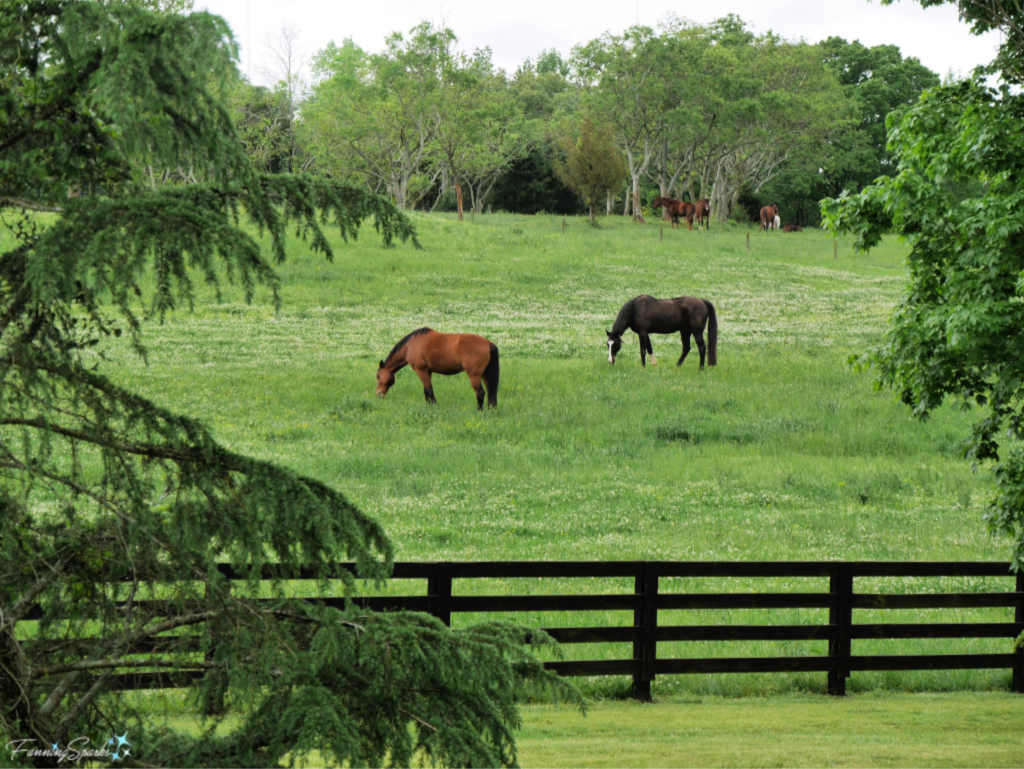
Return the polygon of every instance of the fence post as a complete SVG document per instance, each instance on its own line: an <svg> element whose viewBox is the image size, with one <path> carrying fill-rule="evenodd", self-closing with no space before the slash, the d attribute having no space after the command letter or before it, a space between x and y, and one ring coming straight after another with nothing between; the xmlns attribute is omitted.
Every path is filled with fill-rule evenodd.
<svg viewBox="0 0 1024 769"><path fill-rule="evenodd" d="M749 230L746 234L746 250L749 254L750 250L750 235Z"/></svg>
<svg viewBox="0 0 1024 769"><path fill-rule="evenodd" d="M430 613L439 619L446 625L450 627L451 621L450 601L452 593L452 579L450 565L447 561L435 564L434 575L428 579L428 594L430 598Z"/></svg>
<svg viewBox="0 0 1024 769"><path fill-rule="evenodd" d="M561 232L564 236L565 233L566 227L566 222L564 216L561 223Z"/></svg>
<svg viewBox="0 0 1024 769"><path fill-rule="evenodd" d="M837 573L830 575L830 593L838 598L837 604L829 609L829 624L838 630L838 638L830 639L828 655L832 660L832 667L828 674L827 686L829 694L833 696L846 696L846 679L850 674L853 577L847 573L848 567L844 564L839 564Z"/></svg>
<svg viewBox="0 0 1024 769"><path fill-rule="evenodd" d="M1024 648L1017 648L1017 660L1012 673L1011 690L1020 693L1024 693ZM1019 600L1024 593L1024 571L1018 571L1016 575L1016 591ZM1015 623L1019 625L1024 624L1024 603L1018 603L1015 609Z"/></svg>
<svg viewBox="0 0 1024 769"><path fill-rule="evenodd" d="M211 669L205 675L205 679L213 684L203 692L200 704L200 711L203 716L213 716L224 715L227 711L225 700L225 696L228 685L228 679L227 672L222 669ZM210 647L204 656L204 662L211 663L215 661L219 633L213 632L211 636L211 643ZM214 597L208 580L205 585L204 594L208 609L210 600ZM231 590L231 580L225 580L227 592Z"/></svg>
<svg viewBox="0 0 1024 769"><path fill-rule="evenodd" d="M650 562L641 562L635 581L635 592L640 598L640 606L634 610L634 627L640 631L640 637L633 642L633 660L641 660L641 671L634 675L633 692L635 699L642 701L651 701L651 682L656 678L656 648L658 576L655 564Z"/></svg>

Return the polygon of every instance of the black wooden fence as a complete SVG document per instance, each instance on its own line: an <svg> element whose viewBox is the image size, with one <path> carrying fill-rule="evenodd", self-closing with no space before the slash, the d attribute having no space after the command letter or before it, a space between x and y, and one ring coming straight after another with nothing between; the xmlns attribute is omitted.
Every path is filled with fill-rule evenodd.
<svg viewBox="0 0 1024 769"><path fill-rule="evenodd" d="M1012 639L1024 632L1024 573L1011 574L1007 563L971 562L537 562L452 562L395 564L393 580L427 580L427 595L364 597L356 603L375 610L407 610L431 613L449 625L454 613L633 611L633 626L545 628L561 644L632 642L631 659L548 662L546 666L565 676L633 676L635 697L649 699L651 682L660 674L790 672L824 672L830 695L844 696L850 671L1012 669L1012 690L1024 692L1024 652L1012 652ZM457 594L452 585L459 579L508 579L513 578L633 578L634 592L607 594L478 596ZM678 658L658 658L658 643L681 641L778 641L782 640L828 640L827 656ZM829 609L827 625L661 625L658 618L659 610L800 609ZM685 593L658 590L662 578L825 578L829 579L829 592ZM1006 638L1005 654L853 655L852 644L860 639ZM1000 577L1008 580L1006 592L893 594L856 592L856 579L875 577ZM854 610L983 608L1014 607L1013 623L854 623ZM157 673L126 675L124 688L160 688L188 683ZM341 606L345 598L307 598ZM238 577L226 565L222 571L230 578Z"/></svg>
<svg viewBox="0 0 1024 769"><path fill-rule="evenodd" d="M561 644L632 642L632 659L548 662L547 666L565 676L632 675L636 698L650 698L650 684L658 674L825 671L830 695L844 696L850 671L879 670L1012 669L1012 689L1024 692L1024 653L1010 651L1013 638L1024 632L1024 572L1013 576L1007 563L965 562L456 562L396 564L394 579L427 579L428 596L361 598L367 608L427 611L449 624L453 613L546 612L633 610L632 627L545 628ZM501 578L605 578L633 577L635 590L629 594L486 596L453 595L453 582L458 579ZM711 658L658 658L658 641L733 641L828 640L828 656ZM829 608L828 625L659 625L658 610L787 609ZM931 638L984 638L1007 638L1006 654L853 655L851 642L856 639ZM829 578L829 592L729 593L665 593L658 590L660 578ZM856 593L854 580L859 577L1004 577L1012 589L1006 592L897 594ZM854 624L855 609L937 609L1015 606L1013 623L972 623Z"/></svg>

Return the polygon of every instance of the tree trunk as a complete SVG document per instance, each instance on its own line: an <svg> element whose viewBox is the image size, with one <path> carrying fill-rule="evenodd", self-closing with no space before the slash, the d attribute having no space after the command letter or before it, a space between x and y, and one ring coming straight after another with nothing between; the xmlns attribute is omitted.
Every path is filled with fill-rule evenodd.
<svg viewBox="0 0 1024 769"><path fill-rule="evenodd" d="M594 205L591 203L589 207L590 218L590 222L592 225L596 224L595 211Z"/></svg>
<svg viewBox="0 0 1024 769"><path fill-rule="evenodd" d="M606 216L613 216L613 197L610 188L607 192L607 199Z"/></svg>
<svg viewBox="0 0 1024 769"><path fill-rule="evenodd" d="M430 210L432 212L434 211L448 189L449 189L448 176L446 168L442 167L441 174L440 191L433 205Z"/></svg>
<svg viewBox="0 0 1024 769"><path fill-rule="evenodd" d="M639 175L635 175L633 181L633 219L639 223L647 224L642 215L642 208L640 200L640 187L639 183L640 179Z"/></svg>
<svg viewBox="0 0 1024 769"><path fill-rule="evenodd" d="M406 180L401 177L388 185L392 189L396 207L404 211L406 207L406 197L405 193L406 189Z"/></svg>
<svg viewBox="0 0 1024 769"><path fill-rule="evenodd" d="M461 185L458 181L455 181L454 186L456 191L458 214L458 221L464 221L463 208L463 199Z"/></svg>

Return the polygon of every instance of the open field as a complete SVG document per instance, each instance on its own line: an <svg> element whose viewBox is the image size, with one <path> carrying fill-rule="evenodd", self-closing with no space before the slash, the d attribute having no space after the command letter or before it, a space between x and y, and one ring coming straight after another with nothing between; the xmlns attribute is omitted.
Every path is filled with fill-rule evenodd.
<svg viewBox="0 0 1024 769"><path fill-rule="evenodd" d="M423 248L383 249L370 230L328 264L295 241L282 268L284 308L276 315L264 292L249 306L229 287L222 302L203 294L195 309L147 325L148 367L125 347L111 347L104 371L174 410L201 417L232 448L294 467L331 484L384 523L401 560L574 559L806 560L811 559L1005 559L1008 548L988 536L980 519L991 479L959 457L971 417L946 408L926 424L914 423L890 393L873 392L870 376L851 371L845 360L876 342L904 284L901 245L890 241L869 255L858 255L841 243L838 260L823 233L751 235L752 251L744 251L744 228L715 226L710 233L664 230L613 220L596 229L574 219L563 236L558 217L483 216L460 224L445 215L416 215ZM487 335L501 348L502 377L498 411L478 414L466 377L435 378L438 407L426 407L416 375L405 369L386 400L374 398L376 364L403 334L422 326ZM720 321L719 367L698 373L696 349L678 370L679 337L652 337L660 365L641 370L635 335L629 334L617 365L608 366L604 336L623 301L644 292L663 297L691 294L714 301ZM659 678L655 695L763 693L793 689L824 691L824 674ZM854 673L850 689L987 689L1007 686L1009 673L999 672ZM661 644L659 657L822 654L824 641ZM854 641L854 654L1008 651L1005 639L971 641ZM826 622L824 609L782 611L668 612L661 622ZM858 613L859 621L1011 621L1010 609ZM532 626L631 624L623 613L518 616ZM827 590L822 579L730 583L729 589ZM511 581L455 584L462 592L505 593L538 588ZM627 647L612 644L568 649L578 658L625 657ZM604 591L615 581L547 582L544 590ZM987 590L986 580L931 580L930 589ZM708 579L664 586L664 591L723 589ZM857 590L901 590L899 580L863 580ZM623 687L614 681L586 684L589 692L615 694Z"/></svg>

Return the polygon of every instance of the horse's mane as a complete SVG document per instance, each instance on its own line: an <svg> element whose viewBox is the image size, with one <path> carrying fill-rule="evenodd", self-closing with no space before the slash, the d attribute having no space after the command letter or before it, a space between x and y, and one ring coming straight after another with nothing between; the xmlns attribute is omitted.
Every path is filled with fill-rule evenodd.
<svg viewBox="0 0 1024 769"><path fill-rule="evenodd" d="M634 315L636 298L634 298L624 304L619 313L611 330L613 334L621 336L627 328Z"/></svg>
<svg viewBox="0 0 1024 769"><path fill-rule="evenodd" d="M398 351L400 349L413 337L429 332L431 329L427 327L423 327L413 331L398 341L385 359L384 364L386 365Z"/></svg>

